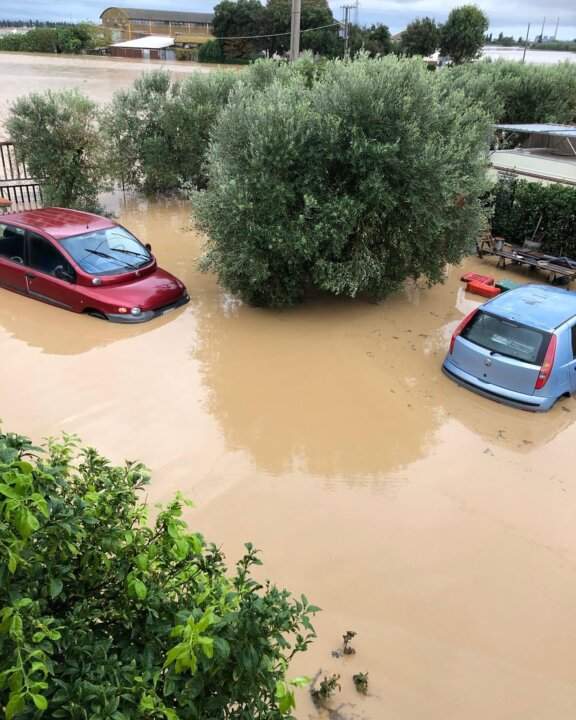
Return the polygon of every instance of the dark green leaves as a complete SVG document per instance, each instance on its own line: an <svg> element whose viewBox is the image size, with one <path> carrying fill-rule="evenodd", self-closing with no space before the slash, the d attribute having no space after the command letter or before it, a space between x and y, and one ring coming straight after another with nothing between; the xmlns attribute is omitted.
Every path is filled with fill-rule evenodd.
<svg viewBox="0 0 576 720"><path fill-rule="evenodd" d="M92 449L79 449L73 437L50 443L47 453L30 463L20 458L29 446L25 439L0 433L0 522L0 679L0 706L7 718L49 717L58 718L84 717L90 720L244 720L255 717L267 720L289 717L294 702L290 685L284 694L277 693L291 655L305 648L315 635L309 620L314 610L304 597L295 602L287 591L253 581L251 568L261 562L251 544L230 577L219 549L205 543L200 534L190 532L183 518L185 502L180 496L159 512L152 528L146 522L146 509L140 498L149 473L137 462L116 468Z"/></svg>

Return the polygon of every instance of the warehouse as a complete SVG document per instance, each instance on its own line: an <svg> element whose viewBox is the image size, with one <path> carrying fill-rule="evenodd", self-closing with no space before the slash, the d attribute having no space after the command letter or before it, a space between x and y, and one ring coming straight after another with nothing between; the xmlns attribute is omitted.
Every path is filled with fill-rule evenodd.
<svg viewBox="0 0 576 720"><path fill-rule="evenodd" d="M213 13L152 10L129 8L109 7L100 14L101 24L112 31L113 39L117 41L130 40L147 35L159 35L175 38L177 44L200 44L212 38L212 31Z"/></svg>

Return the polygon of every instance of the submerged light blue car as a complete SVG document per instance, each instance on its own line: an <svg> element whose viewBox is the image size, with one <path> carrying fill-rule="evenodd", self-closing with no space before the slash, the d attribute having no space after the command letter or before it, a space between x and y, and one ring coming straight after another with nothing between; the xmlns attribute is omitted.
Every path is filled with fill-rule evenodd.
<svg viewBox="0 0 576 720"><path fill-rule="evenodd" d="M537 285L527 285L498 296L471 312L459 325L451 338L450 347L443 366L444 372L457 383L488 398L526 410L543 411L550 409L558 399L576 392L576 293L557 288Z"/></svg>

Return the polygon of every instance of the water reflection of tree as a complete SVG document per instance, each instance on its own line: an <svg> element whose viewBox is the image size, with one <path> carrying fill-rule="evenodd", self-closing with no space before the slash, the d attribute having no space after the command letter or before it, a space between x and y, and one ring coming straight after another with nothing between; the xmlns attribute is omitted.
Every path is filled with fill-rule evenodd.
<svg viewBox="0 0 576 720"><path fill-rule="evenodd" d="M210 410L217 418L228 442L234 448L247 449L261 468L272 473L299 470L327 477L373 477L412 462L423 455L441 419L424 386L424 355L411 349L415 342L422 343L423 339L414 340L402 329L383 338L380 332L387 312L380 306L326 299L289 312L277 313L241 307L228 314L208 303L197 313L199 342L193 353L201 362L204 379L210 391Z"/></svg>

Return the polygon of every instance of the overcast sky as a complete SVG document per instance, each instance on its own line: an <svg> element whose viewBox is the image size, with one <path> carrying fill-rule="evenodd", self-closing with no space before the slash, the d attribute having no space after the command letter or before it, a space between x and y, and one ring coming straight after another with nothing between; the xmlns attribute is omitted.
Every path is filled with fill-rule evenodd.
<svg viewBox="0 0 576 720"><path fill-rule="evenodd" d="M528 21L532 23L531 37L540 33L544 15L546 19L545 35L553 35L557 16L560 20L559 39L576 39L576 0L478 0L477 4L486 12L490 19L491 31L497 33L501 31L516 36L525 34ZM403 29L408 22L416 17L431 16L443 22L451 8L463 4L465 0L360 0L359 20L361 24L380 22L387 24L394 33ZM0 19L34 18L48 20L97 20L101 11L106 7L106 0L0 0ZM113 5L159 9L210 11L215 4L215 0L117 0ZM329 0L336 15L340 17L342 0Z"/></svg>

